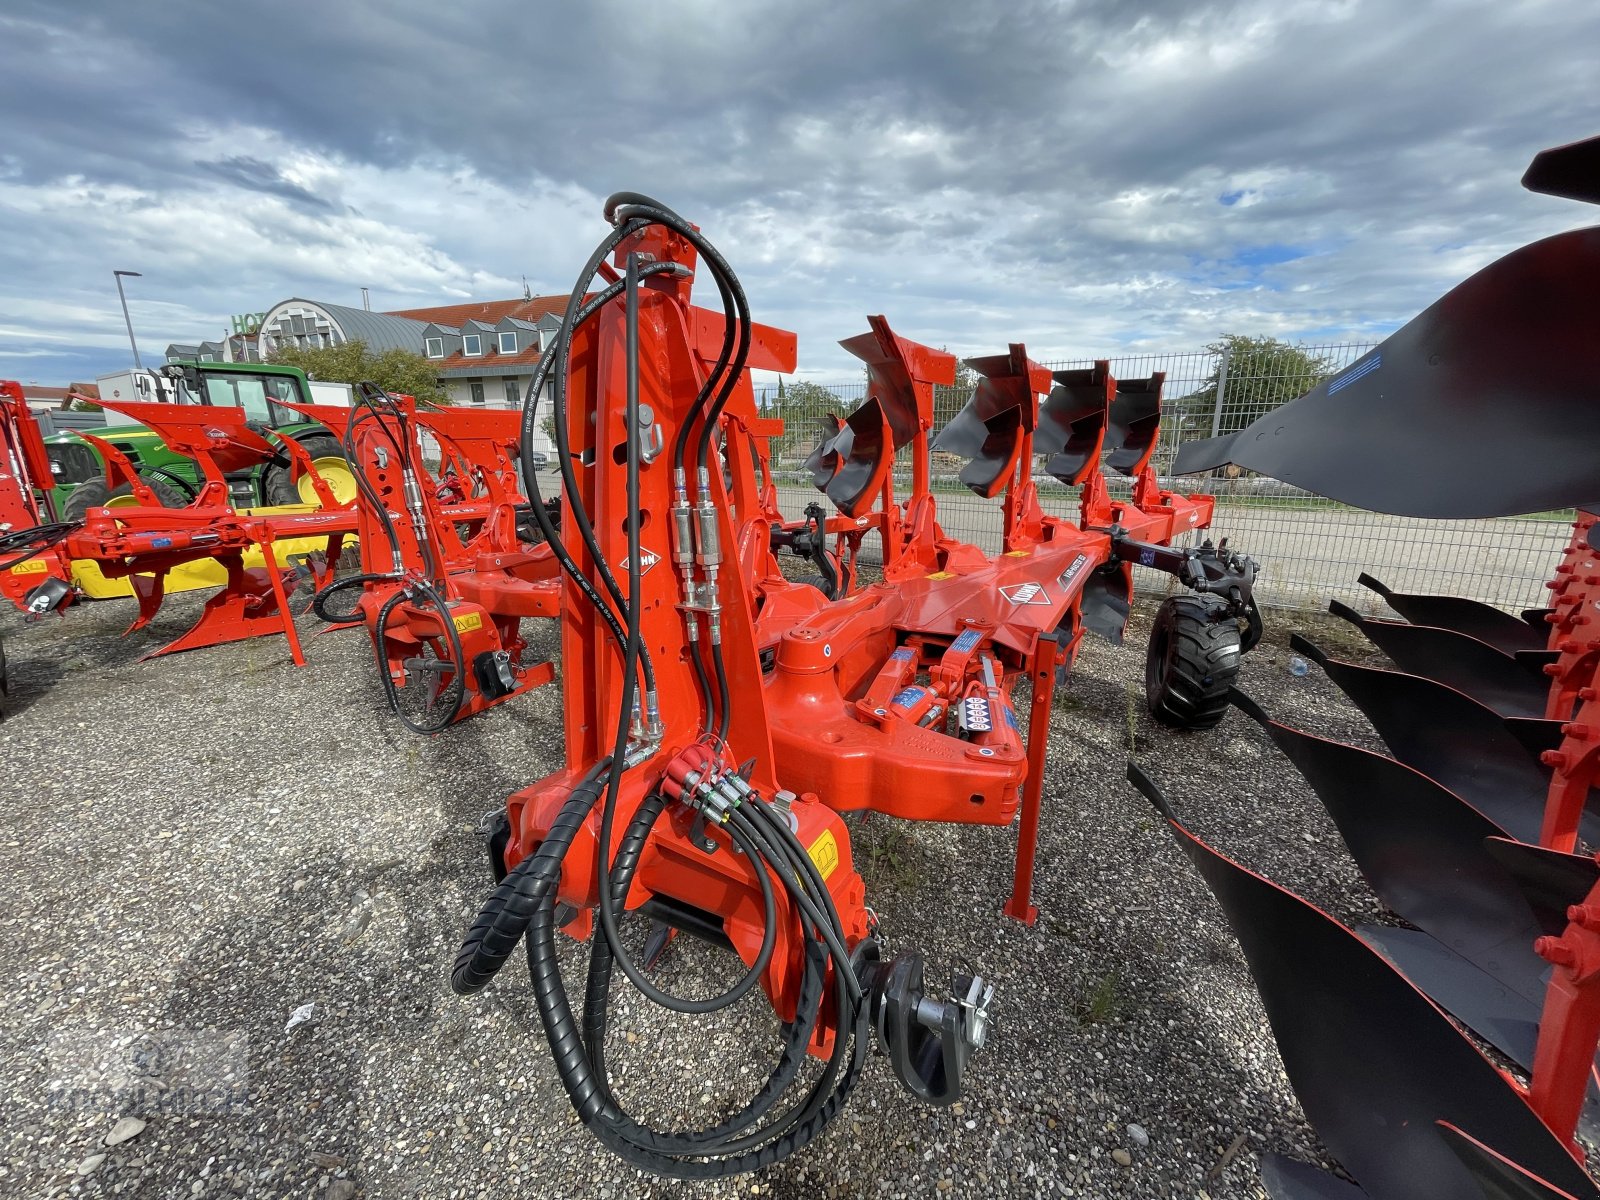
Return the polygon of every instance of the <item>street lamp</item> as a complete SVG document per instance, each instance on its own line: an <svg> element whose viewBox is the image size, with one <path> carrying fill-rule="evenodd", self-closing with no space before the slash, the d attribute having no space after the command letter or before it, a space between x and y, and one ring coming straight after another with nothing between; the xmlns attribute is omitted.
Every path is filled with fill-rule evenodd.
<svg viewBox="0 0 1600 1200"><path fill-rule="evenodd" d="M142 371L142 364L137 347L136 342L122 283L123 277L142 277L141 273L134 271L114 270L113 274L115 278L120 301L127 329L136 369Z"/></svg>

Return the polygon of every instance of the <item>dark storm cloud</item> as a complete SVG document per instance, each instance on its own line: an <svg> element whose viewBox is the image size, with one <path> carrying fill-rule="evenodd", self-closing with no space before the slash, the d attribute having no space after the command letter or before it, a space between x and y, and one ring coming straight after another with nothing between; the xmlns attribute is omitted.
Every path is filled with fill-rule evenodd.
<svg viewBox="0 0 1600 1200"><path fill-rule="evenodd" d="M623 186L657 193L725 241L769 320L800 329L804 361L839 362L827 345L892 300L911 335L973 351L1022 334L1056 352L1106 350L1144 330L1179 347L1234 329L1273 333L1393 325L1495 253L1585 218L1577 207L1520 193L1515 181L1536 148L1595 132L1590 48L1600 43L1600 8L1550 3L1413 3L1337 0L1265 3L973 3L450 5L415 2L274 5L269 11L203 2L14 3L0 19L0 104L21 117L0 137L0 183L45 190L67 179L90 223L138 230L144 252L160 252L160 223L128 220L140 202L241 205L247 192L297 208L298 220L252 206L242 219L262 243L251 257L195 256L196 310L223 312L278 295L418 261L412 242L362 260L370 249L419 236L440 258L419 275L363 279L416 297L528 272L553 289L597 228L591 199ZM24 221L44 255L0 252L0 267L71 307L55 279L91 252L82 229L53 235L44 212L1 218L4 233ZM336 214L321 259L295 258L311 209ZM1305 246L1308 254L1240 269L1260 247ZM497 226L522 238L514 260Z"/></svg>
<svg viewBox="0 0 1600 1200"><path fill-rule="evenodd" d="M328 201L289 181L272 164L247 156L234 156L214 161L196 161L196 167L236 186L288 199L308 209L332 210L334 206Z"/></svg>

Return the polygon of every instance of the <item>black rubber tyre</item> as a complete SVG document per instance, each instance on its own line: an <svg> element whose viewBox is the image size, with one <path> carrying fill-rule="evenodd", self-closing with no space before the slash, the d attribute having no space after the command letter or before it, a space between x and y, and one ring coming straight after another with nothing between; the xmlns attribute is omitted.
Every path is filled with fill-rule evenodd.
<svg viewBox="0 0 1600 1200"><path fill-rule="evenodd" d="M1239 672L1242 639L1236 621L1228 616L1226 603L1217 597L1202 595L1177 595L1165 600L1156 614L1147 650L1145 679L1148 710L1162 724L1185 730L1209 729L1218 723L1229 705L1228 694Z"/></svg>
<svg viewBox="0 0 1600 1200"><path fill-rule="evenodd" d="M269 466L263 476L262 487L264 503L269 506L300 504L302 500L290 466ZM312 435L298 440L312 460L331 457L345 458L343 448L336 439L328 435Z"/></svg>
<svg viewBox="0 0 1600 1200"><path fill-rule="evenodd" d="M88 509L103 506L116 499L133 495L129 484L122 484L112 490L102 476L78 484L62 506L63 520L82 521ZM191 500L173 483L155 474L141 474L142 481L154 491L163 508L185 508Z"/></svg>
<svg viewBox="0 0 1600 1200"><path fill-rule="evenodd" d="M823 593L824 597L828 595L825 578L820 574L811 574L794 577L791 582L808 585Z"/></svg>

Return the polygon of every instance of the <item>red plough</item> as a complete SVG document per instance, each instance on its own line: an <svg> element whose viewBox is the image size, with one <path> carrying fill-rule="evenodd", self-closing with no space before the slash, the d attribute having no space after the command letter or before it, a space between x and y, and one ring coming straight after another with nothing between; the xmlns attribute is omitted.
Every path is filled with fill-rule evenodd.
<svg viewBox="0 0 1600 1200"><path fill-rule="evenodd" d="M105 439L85 434L104 458L111 485L130 484L136 505L90 509L81 524L48 522L38 494L47 497L52 484L41 443L30 453L38 432L15 385L4 385L5 437L22 448L15 470L0 485L7 510L17 513L16 527L5 531L6 549L23 551L16 560L0 565L0 590L32 618L66 607L79 598L73 582L73 564L91 562L106 579L129 579L139 603L129 633L147 625L162 605L167 574L181 566L210 558L225 568L227 585L208 599L193 627L148 657L282 632L298 665L304 662L287 597L300 578L298 567L279 561L274 546L287 540L316 539L324 549L304 557L313 581L330 580L344 535L354 531L354 510L340 507L302 448L291 439L276 439L276 446L248 425L242 408L107 402L108 406L155 430L171 448L196 460L206 481L193 502L182 508L163 508L125 455ZM318 511L256 513L237 510L230 504L224 473L274 456L282 450L310 480L323 507ZM266 566L246 569L244 555L258 550Z"/></svg>
<svg viewBox="0 0 1600 1200"><path fill-rule="evenodd" d="M869 396L811 456L814 479L841 512L783 523L762 451L775 430L755 413L749 369L794 370L794 336L753 323L733 271L698 230L649 198L626 192L607 203L612 228L575 286L562 329L528 392L536 398L551 383L562 485L560 527L545 529L560 572L565 766L512 796L490 844L498 887L462 945L451 982L463 994L485 987L525 937L540 1018L579 1117L607 1146L647 1171L691 1178L737 1174L778 1160L807 1144L839 1113L875 1042L909 1091L930 1103L954 1102L970 1056L984 1044L992 986L959 974L942 1000L925 983L922 956L907 948L886 961L841 813L870 808L912 819L1006 826L1023 813L1010 914L1027 921L1051 694L1089 627L1121 637L1132 563L1169 571L1198 592L1167 608L1149 659L1153 709L1169 723L1203 726L1219 718L1240 652L1260 631L1251 595L1255 564L1216 548L1166 544L1208 520L1210 500L1163 493L1148 470L1161 381L1119 388L1109 375L1057 382L1019 347L979 365L984 381L951 441L976 461L968 482L1007 505L1007 549L993 557L941 530L929 474L933 386L954 377L954 359L895 334L881 317L845 345L869 365ZM701 1019L760 987L783 1026L785 1048L765 1087L714 1127L688 1133L646 1128L612 1095L603 1060L611 977L618 970L655 1002ZM664 994L634 955L621 923L631 911L734 952L740 980L722 995L692 1000ZM1033 490L1036 452L1085 487L1083 524L1044 515ZM591 941L583 1019L574 1013L555 948L557 931ZM1102 448L1137 481L1132 502L1114 503L1096 485ZM863 530L883 539L884 581L862 587L852 568ZM829 569L816 583L784 579L775 552L799 548ZM725 302L721 314L693 307L688 294L696 271L708 270ZM826 1062L819 1083L800 1088L797 1072L807 1052ZM896 452L910 461L910 495L896 500Z"/></svg>
<svg viewBox="0 0 1600 1200"><path fill-rule="evenodd" d="M1396 593L1366 574L1360 580L1407 620L1369 619L1336 602L1331 610L1354 624L1400 668L1394 671L1331 660L1303 638L1294 641L1369 718L1392 758L1283 726L1242 694L1234 699L1308 780L1374 891L1407 924L1349 929L1191 836L1148 778L1130 768L1215 892L1249 959L1292 1083L1320 1136L1361 1185L1348 1193L1383 1198L1600 1197L1577 1134L1600 1135L1600 863L1591 855L1600 838L1593 786L1600 771L1600 646L1592 613L1600 588L1592 509L1600 492L1593 433L1600 428L1599 229L1575 230L1515 252L1465 282L1345 372L1236 435L1182 448L1177 470L1238 463L1377 511L1444 517L1506 515L1566 506L1580 510L1551 584L1550 607L1513 615L1465 598ZM1593 200L1600 175L1600 138L1539 155L1524 181L1537 189ZM1262 1177L1278 1199L1328 1195L1334 1183L1304 1165L1272 1160ZM1458 1024L1519 1068L1516 1075L1491 1063Z"/></svg>
<svg viewBox="0 0 1600 1200"><path fill-rule="evenodd" d="M407 396L394 397L363 384L357 406L349 410L296 405L304 414L340 432L357 484L362 573L322 587L314 603L319 616L336 623L364 621L371 636L385 693L392 709L415 732L430 733L554 678L550 662L524 663L523 618L558 616L559 590L549 546L523 541L530 509L518 486L516 462L520 416L510 411L425 411ZM424 456L424 433L440 448L436 474ZM354 607L335 606L336 596L360 590Z"/></svg>

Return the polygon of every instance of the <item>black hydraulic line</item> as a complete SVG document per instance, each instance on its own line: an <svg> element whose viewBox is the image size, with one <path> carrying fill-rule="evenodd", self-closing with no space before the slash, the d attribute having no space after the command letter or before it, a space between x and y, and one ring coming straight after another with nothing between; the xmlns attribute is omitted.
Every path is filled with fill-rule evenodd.
<svg viewBox="0 0 1600 1200"><path fill-rule="evenodd" d="M525 933L531 980L556 1067L578 1114L604 1144L638 1167L681 1178L710 1178L742 1173L777 1161L813 1139L839 1111L860 1075L870 1038L869 1013L831 894L810 856L784 821L754 794L724 814L726 833L755 873L764 898L763 943L755 962L727 994L704 1001L685 1001L656 989L631 963L616 921L652 828L667 804L658 793L645 797L613 853L613 829L640 684L642 646L640 584L639 281L664 266L629 256L626 276L580 306L585 288L608 253L646 224L684 225L680 217L631 192L608 201L607 214L616 218L618 203L641 202L649 212L621 214L621 225L602 243L575 288L557 344L535 375L523 410L523 469L536 519L561 558L560 536L542 509L532 468L531 433L544 380L553 369L557 440L569 510L617 612L593 586L579 589L614 630L623 649L623 685L612 752L574 791L538 848L509 873L470 931L452 975L452 987L465 994L483 987ZM774 878L787 890L804 946L798 1011L785 1030L785 1048L764 1085L744 1107L712 1129L669 1134L638 1124L618 1106L606 1081L604 1043L612 968L617 965L649 998L679 1011L708 1013L752 991L770 963L778 932ZM575 480L567 432L567 358L575 328L620 292L625 298L627 373L627 594L602 558ZM592 941L582 1027L575 1021L557 962L555 891L575 834L601 803L598 864L600 932ZM716 419L742 372L749 341L748 309L725 261L691 229L726 301L725 348L679 432L701 419L702 464ZM797 1078L817 1023L830 960L838 1034L828 1064L805 1096L777 1116L770 1115ZM712 646L725 733L729 691L720 645ZM710 681L691 637L691 659L711 715ZM740 325L741 345L733 347L734 323Z"/></svg>
<svg viewBox="0 0 1600 1200"><path fill-rule="evenodd" d="M348 611L334 611L328 605L333 597L345 591L364 587L368 583L390 582L395 576L388 573L364 573L333 581L314 594L312 600L312 611L320 620L332 624L342 624L358 619L360 608L353 608Z"/></svg>
<svg viewBox="0 0 1600 1200"><path fill-rule="evenodd" d="M380 663L378 672L391 708L406 727L417 734L430 734L440 732L454 721L465 699L465 674L468 668L458 634L446 603L429 584L415 580L406 580L385 602L377 614L374 635L375 646L381 648L389 620L395 608L402 603L415 603L418 596L436 611L447 641L455 674L451 684L454 694L444 718L428 723L418 723L402 710L398 688L385 661Z"/></svg>
<svg viewBox="0 0 1600 1200"><path fill-rule="evenodd" d="M0 536L0 553L8 552L19 546L30 547L25 552L0 564L1 573L32 559L52 548L73 532L82 527L83 521L70 522L54 522L11 532Z"/></svg>

